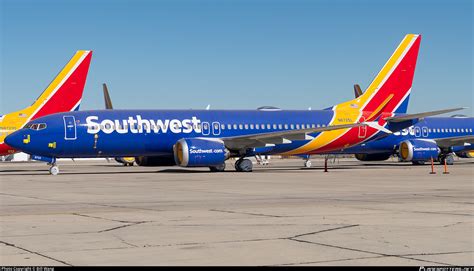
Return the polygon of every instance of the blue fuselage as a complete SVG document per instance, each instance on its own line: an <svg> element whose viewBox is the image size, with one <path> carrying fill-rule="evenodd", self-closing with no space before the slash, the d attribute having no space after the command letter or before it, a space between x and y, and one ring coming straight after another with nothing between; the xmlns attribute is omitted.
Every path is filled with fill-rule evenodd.
<svg viewBox="0 0 474 271"><path fill-rule="evenodd" d="M218 110L101 110L99 111L85 111L54 114L36 120L7 138L8 142L28 153L50 157L100 157L173 155L173 146L179 140L185 138L221 138L268 133L278 131L295 130L328 126L334 118L334 110L296 111ZM403 140L416 138L423 139L434 139L474 134L473 118L426 118L409 129L390 135L380 132L366 138L362 137L356 146L342 146L320 153L383 153L392 152ZM248 149L247 154L277 154L291 151L309 143L312 139L300 139L271 146ZM308 135L312 138L317 138L323 131ZM404 124L404 128L411 126L410 122ZM399 124L387 128L394 130Z"/></svg>

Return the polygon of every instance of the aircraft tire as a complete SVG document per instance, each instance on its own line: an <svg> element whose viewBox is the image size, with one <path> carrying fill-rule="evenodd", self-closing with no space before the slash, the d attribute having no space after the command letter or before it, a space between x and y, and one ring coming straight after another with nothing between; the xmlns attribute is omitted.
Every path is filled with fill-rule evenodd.
<svg viewBox="0 0 474 271"><path fill-rule="evenodd" d="M312 164L313 163L309 160L305 161L304 164L305 168L311 168Z"/></svg>
<svg viewBox="0 0 474 271"><path fill-rule="evenodd" d="M54 176L59 174L59 167L57 166L53 166L49 169L49 173L52 175L54 175Z"/></svg>
<svg viewBox="0 0 474 271"><path fill-rule="evenodd" d="M217 166L213 166L209 167L211 172L224 172L225 170L226 164L224 163L222 164Z"/></svg>
<svg viewBox="0 0 474 271"><path fill-rule="evenodd" d="M248 159L239 159L236 163L236 170L239 172L252 172L253 166L252 161Z"/></svg>
<svg viewBox="0 0 474 271"><path fill-rule="evenodd" d="M412 164L415 165L424 165L425 163L425 161L412 161Z"/></svg>
<svg viewBox="0 0 474 271"><path fill-rule="evenodd" d="M447 155L444 159L446 160L446 164L449 165L453 165L454 163L454 156L451 154Z"/></svg>

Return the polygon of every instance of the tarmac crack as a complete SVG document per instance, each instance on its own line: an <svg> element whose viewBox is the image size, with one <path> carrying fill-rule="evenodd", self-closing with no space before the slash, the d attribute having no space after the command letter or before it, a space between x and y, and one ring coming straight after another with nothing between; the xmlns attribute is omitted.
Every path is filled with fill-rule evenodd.
<svg viewBox="0 0 474 271"><path fill-rule="evenodd" d="M215 209L211 209L208 211L221 212L225 213L242 214L251 215L255 216L272 217L280 218L287 217L292 217L290 216L285 216L271 215L255 213L239 212L235 211L221 210Z"/></svg>
<svg viewBox="0 0 474 271"><path fill-rule="evenodd" d="M443 227L448 227L455 226L466 222L461 222L463 221L459 222L458 222L451 224L444 225Z"/></svg>
<svg viewBox="0 0 474 271"><path fill-rule="evenodd" d="M41 198L37 197L29 196L18 195L5 193L0 193L0 195L4 195L9 196L23 198L33 199L40 200L48 201L60 203L62 203L65 201L54 200Z"/></svg>
<svg viewBox="0 0 474 271"><path fill-rule="evenodd" d="M37 255L54 261L70 266L74 266L73 265L61 260L45 255L38 252L32 251L28 249L21 247L17 246L17 245L6 242L0 240L0 243L25 251L29 253Z"/></svg>
<svg viewBox="0 0 474 271"><path fill-rule="evenodd" d="M329 247L346 250L365 253L377 255L385 257L394 257L419 261L427 262L436 264L452 266L452 264L445 263L432 261L428 260L419 259L401 255L393 254L389 254L358 249L345 247L334 245L327 244L309 241L296 239L294 238L289 238L288 240L304 243L312 244Z"/></svg>
<svg viewBox="0 0 474 271"><path fill-rule="evenodd" d="M87 215L78 213L72 213L72 215L80 216L90 218L99 219L103 220L116 222L132 224L137 222L135 221L118 220L113 219L103 218L103 217ZM149 222L148 220L147 222Z"/></svg>
<svg viewBox="0 0 474 271"><path fill-rule="evenodd" d="M353 224L355 225L348 225L335 228L327 229L313 232L302 234L296 235L292 237L287 238L287 239L291 239L300 237L304 236L317 234L321 233L326 232L337 230L345 229L348 228L360 226L357 224Z"/></svg>
<svg viewBox="0 0 474 271"><path fill-rule="evenodd" d="M286 266L293 265L312 264L325 263L338 262L349 261L353 260L370 259L384 258L386 256L372 256L370 257L364 257L346 258L333 260L319 261L312 261L304 262L292 263L278 264L273 266Z"/></svg>
<svg viewBox="0 0 474 271"><path fill-rule="evenodd" d="M140 222L128 223L130 224L115 227L103 230L96 232L99 233L107 232L123 228L137 225L150 222L152 221L138 221Z"/></svg>

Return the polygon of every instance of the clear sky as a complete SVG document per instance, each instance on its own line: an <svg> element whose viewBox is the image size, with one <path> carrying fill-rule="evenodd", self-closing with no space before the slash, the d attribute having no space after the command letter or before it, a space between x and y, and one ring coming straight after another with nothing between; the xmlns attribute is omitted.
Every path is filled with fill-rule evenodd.
<svg viewBox="0 0 474 271"><path fill-rule="evenodd" d="M17 110L31 104L78 49L94 50L81 109L100 109L104 107L101 85L104 81L108 84L115 107L125 109L156 109L187 108L202 109L211 103L211 109L253 109L263 105L272 105L287 109L321 109L353 98L352 84L357 83L365 90L407 32L423 35L409 107L410 113L460 106L471 107L461 113L472 115L474 105L473 94L473 0L424 1L402 0L360 0L272 1L268 0L238 1L225 0L205 1L177 0L173 1L75 0L0 0L0 51L0 114Z"/></svg>

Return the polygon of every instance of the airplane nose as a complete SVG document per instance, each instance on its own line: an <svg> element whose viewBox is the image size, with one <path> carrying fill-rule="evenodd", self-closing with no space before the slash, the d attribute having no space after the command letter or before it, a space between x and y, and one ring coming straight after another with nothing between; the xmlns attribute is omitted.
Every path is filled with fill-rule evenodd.
<svg viewBox="0 0 474 271"><path fill-rule="evenodd" d="M23 132L21 131L16 131L9 135L5 138L5 143L10 146L17 149L21 149L21 147L25 145L25 143L28 139L25 137Z"/></svg>

